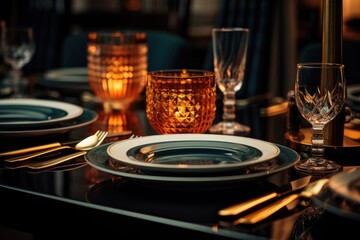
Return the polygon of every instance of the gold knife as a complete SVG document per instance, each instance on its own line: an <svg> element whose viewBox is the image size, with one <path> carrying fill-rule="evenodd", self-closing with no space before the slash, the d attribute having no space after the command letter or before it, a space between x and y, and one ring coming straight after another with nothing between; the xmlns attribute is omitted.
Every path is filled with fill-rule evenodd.
<svg viewBox="0 0 360 240"><path fill-rule="evenodd" d="M278 200L260 209L245 216L243 216L233 222L234 225L241 224L254 224L259 222L265 219L275 213L282 208L286 206L296 200L300 198L304 198L309 199L315 195L319 194L325 185L329 182L329 178L325 178L316 181L309 184L299 193L294 193L286 196L286 197L278 199Z"/></svg>
<svg viewBox="0 0 360 240"><path fill-rule="evenodd" d="M44 151L39 151L35 153L32 153L24 155L14 157L7 159L3 160L6 162L12 163L19 162L31 159L37 157L53 152L61 151L61 150L70 148L72 147L66 146L60 146L58 147L52 147L48 149L42 150Z"/></svg>
<svg viewBox="0 0 360 240"><path fill-rule="evenodd" d="M86 154L86 151L80 151L60 157L53 159L45 161L39 162L30 163L25 165L25 167L27 167L31 169L41 169L50 167L67 161Z"/></svg>
<svg viewBox="0 0 360 240"><path fill-rule="evenodd" d="M63 145L59 142L53 142L55 143L51 143L37 146L31 147L15 150L4 152L0 153L0 157L3 157L17 155L28 153L36 151L44 150L46 149L58 147L62 146Z"/></svg>
<svg viewBox="0 0 360 240"><path fill-rule="evenodd" d="M269 200L286 195L290 193L305 187L310 181L311 177L312 176L306 176L301 178L290 182L283 187L287 186L291 187L291 190L287 190L279 193L280 192L272 192L262 196L237 204L227 207L223 209L219 210L218 214L221 216L235 216Z"/></svg>
<svg viewBox="0 0 360 240"><path fill-rule="evenodd" d="M0 153L0 157L5 157L19 155L47 149L54 148L58 147L65 146L73 145L77 143L82 140L77 140L75 141L67 142L65 143L55 142L47 144L36 146L26 148L4 152ZM132 131L128 130L127 131L119 132L121 133L108 134L106 138L121 137L127 135L131 135L132 133Z"/></svg>

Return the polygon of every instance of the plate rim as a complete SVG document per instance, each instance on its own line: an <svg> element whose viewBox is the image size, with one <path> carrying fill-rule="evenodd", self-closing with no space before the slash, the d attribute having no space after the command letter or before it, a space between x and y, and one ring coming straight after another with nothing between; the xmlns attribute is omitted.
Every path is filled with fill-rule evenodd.
<svg viewBox="0 0 360 240"><path fill-rule="evenodd" d="M360 102L360 97L357 97L357 98L354 96L354 92L359 92L360 94L360 84L353 84L348 86L347 87L347 96L348 100L354 101L356 102Z"/></svg>
<svg viewBox="0 0 360 240"><path fill-rule="evenodd" d="M247 137L211 134L169 134L167 135L151 135L138 138L129 139L129 141L119 141L114 143L107 148L107 152L110 157L125 164L135 166L140 169L150 171L159 171L164 172L168 171L180 173L213 172L216 171L231 171L245 168L255 164L263 163L276 157L280 154L280 149L273 143L254 138ZM263 154L258 158L251 161L237 162L232 164L216 165L189 165L186 167L176 167L176 165L170 164L163 164L151 163L135 160L128 157L128 151L137 146L140 147L145 144L152 143L175 142L178 141L204 141L228 143L233 143L253 147L260 151Z"/></svg>
<svg viewBox="0 0 360 240"><path fill-rule="evenodd" d="M340 217L348 218L349 219L360 220L360 214L354 211L349 210L351 209L342 208L342 206L335 201L334 194L335 194L331 188L326 185L324 186L328 188L325 188L319 193L312 198L315 204L320 207L327 211L332 213Z"/></svg>
<svg viewBox="0 0 360 240"><path fill-rule="evenodd" d="M50 124L73 119L82 115L85 110L81 107L72 103L50 100L42 99L22 98L17 99L0 99L0 105L8 106L15 105L31 106L40 107L45 107L57 109L64 111L66 115L62 117L48 120L34 121L24 121L0 122L0 126L13 126L26 125L28 126L46 124Z"/></svg>
<svg viewBox="0 0 360 240"><path fill-rule="evenodd" d="M300 160L300 155L294 150L288 147L279 144L275 144L281 151L278 157L279 159L282 155L286 155L285 151L295 156L293 160L288 157L282 157L285 162L282 167L278 167L270 170L247 174L230 175L216 176L177 176L151 175L132 173L117 170L110 167L108 163L110 157L105 149L113 143L107 143L92 149L84 155L85 161L91 166L103 172L133 180L140 181L146 181L162 183L174 183L183 184L190 183L194 184L221 183L236 182L243 181L247 181L269 176L280 172L286 170L290 168ZM104 153L108 156L106 160L98 158L94 159L98 161L102 161L103 166L98 165L95 161L90 159L89 156L95 151L104 149Z"/></svg>
<svg viewBox="0 0 360 240"><path fill-rule="evenodd" d="M59 134L67 132L77 128L83 127L88 125L94 122L98 119L98 115L95 111L85 108L82 109L84 110L82 114L76 118L64 121L72 121L78 118L80 118L86 114L91 114L92 118L89 119L81 122L77 124L72 124L68 126L58 127L53 127L41 129L37 129L17 130L19 131L14 130L6 131L0 130L0 138L3 137L38 137L53 134Z"/></svg>
<svg viewBox="0 0 360 240"><path fill-rule="evenodd" d="M86 72L87 75L87 67L69 67L65 68L59 68L51 69L47 71L43 74L43 78L47 80L47 81L66 82L88 83L88 76L78 76L77 74L73 74L77 72L81 74L82 74Z"/></svg>
<svg viewBox="0 0 360 240"><path fill-rule="evenodd" d="M360 204L360 198L354 199L352 196L350 188L349 188L354 181L360 181L360 169L355 169L354 171L344 172L343 172L336 174L330 178L328 185L331 190L338 195L342 197L342 198L357 204Z"/></svg>

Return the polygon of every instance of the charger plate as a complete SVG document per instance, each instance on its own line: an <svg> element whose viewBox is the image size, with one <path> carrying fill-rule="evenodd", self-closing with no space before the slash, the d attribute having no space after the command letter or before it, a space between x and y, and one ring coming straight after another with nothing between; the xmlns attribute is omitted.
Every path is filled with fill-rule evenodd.
<svg viewBox="0 0 360 240"><path fill-rule="evenodd" d="M88 71L86 67L74 67L70 68L66 68L54 69L49 70L44 74L44 78L51 82L55 82L72 83L76 82L77 83L88 83Z"/></svg>
<svg viewBox="0 0 360 240"><path fill-rule="evenodd" d="M68 132L72 130L86 126L94 122L98 119L98 114L90 109L84 108L83 113L79 116L75 118L59 122L53 125L49 126L44 125L36 126L25 129L20 129L4 130L0 129L0 139L7 137L16 138L22 138L20 139L39 137L45 137L54 136Z"/></svg>
<svg viewBox="0 0 360 240"><path fill-rule="evenodd" d="M235 136L211 134L170 134L168 135L157 135L134 138L127 141L120 141L113 144L106 150L110 157L124 164L136 167L138 169L150 172L195 173L204 173L232 171L244 168L267 161L274 158L279 155L280 150L275 144L261 140L252 138Z"/></svg>
<svg viewBox="0 0 360 240"><path fill-rule="evenodd" d="M91 88L89 84L87 67L70 67L68 68L62 68L52 69L45 72L43 76L38 79L37 84L38 85L47 89L56 90L60 92L65 95L72 95L77 96L84 91L91 91Z"/></svg>
<svg viewBox="0 0 360 240"><path fill-rule="evenodd" d="M10 127L17 128L25 128L37 126L42 125L48 125L56 123L67 120L73 119L79 116L83 113L83 108L74 104L63 102L50 100L36 99L25 99L4 99L0 100L0 127L5 127L9 130Z"/></svg>
<svg viewBox="0 0 360 240"><path fill-rule="evenodd" d="M134 167L128 166L123 164L119 161L114 160L108 155L107 150L112 143L108 143L92 149L85 155L85 159L88 164L97 169L115 176L122 177L126 179L143 183L153 183L169 185L180 184L201 185L201 186L209 184L214 185L219 185L254 180L267 177L274 174L291 168L294 164L300 160L300 155L290 148L276 144L276 145L280 150L280 154L272 161L266 163L273 162L270 167L266 166L263 171L262 164L255 165L246 169L215 175L185 175L172 175L154 174L156 173L149 174Z"/></svg>
<svg viewBox="0 0 360 240"><path fill-rule="evenodd" d="M359 105L360 103L360 84L352 84L354 85L349 85L347 88L347 95L348 99L354 102Z"/></svg>
<svg viewBox="0 0 360 240"><path fill-rule="evenodd" d="M348 172L344 172L338 173L334 175L330 178L329 183L323 188L321 192L313 197L314 202L325 210L334 214L341 217L346 218L353 220L359 221L360 219L360 169L358 168Z"/></svg>
<svg viewBox="0 0 360 240"><path fill-rule="evenodd" d="M352 171L339 173L330 178L329 185L330 189L335 193L345 199L353 203L353 204L357 204L360 209L360 169L357 169Z"/></svg>

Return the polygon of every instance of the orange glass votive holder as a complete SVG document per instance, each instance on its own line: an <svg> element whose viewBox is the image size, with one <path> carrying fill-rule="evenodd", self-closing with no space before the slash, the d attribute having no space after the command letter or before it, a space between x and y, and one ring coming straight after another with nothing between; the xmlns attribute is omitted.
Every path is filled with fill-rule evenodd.
<svg viewBox="0 0 360 240"><path fill-rule="evenodd" d="M126 109L141 93L146 85L146 81L148 62L148 49L146 41L146 34L142 32L89 32L88 37L87 57L89 84L94 93L103 103L105 108L110 109Z"/></svg>
<svg viewBox="0 0 360 240"><path fill-rule="evenodd" d="M154 130L161 134L188 133L203 133L207 131L212 124L215 117L216 107L216 83L214 73L210 71L181 69L183 70L168 70L156 71L148 73L146 91L146 112L148 121Z"/></svg>

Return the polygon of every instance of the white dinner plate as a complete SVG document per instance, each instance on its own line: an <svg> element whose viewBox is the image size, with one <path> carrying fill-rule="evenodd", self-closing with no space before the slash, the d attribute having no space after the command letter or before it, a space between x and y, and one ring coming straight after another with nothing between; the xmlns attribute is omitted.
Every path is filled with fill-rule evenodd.
<svg viewBox="0 0 360 240"><path fill-rule="evenodd" d="M10 130L6 129L4 130L0 129L0 138L25 138L46 137L53 136L65 133L75 129L83 127L88 125L94 122L98 119L98 114L91 110L84 108L83 113L79 116L73 119L62 121L50 126L39 126L26 129L26 130L22 129Z"/></svg>
<svg viewBox="0 0 360 240"><path fill-rule="evenodd" d="M59 91L61 93L65 95L75 96L79 96L82 92L87 91L91 92L92 91L89 84L88 77L88 72L87 67L73 67L71 68L63 68L53 69L49 70L43 74L43 76L38 79L37 84L38 85L47 89Z"/></svg>
<svg viewBox="0 0 360 240"><path fill-rule="evenodd" d="M354 85L349 85L347 88L347 95L348 99L354 101L358 103L360 103L360 84L352 84Z"/></svg>
<svg viewBox="0 0 360 240"><path fill-rule="evenodd" d="M352 84L347 87L347 103L350 108L356 111L360 111L360 84Z"/></svg>
<svg viewBox="0 0 360 240"><path fill-rule="evenodd" d="M209 173L229 171L233 171L264 162L274 158L279 155L280 150L275 144L261 140L245 137L211 134L169 134L167 135L156 135L130 139L126 141L121 141L113 143L107 150L110 157L127 165L133 166L144 171L182 173Z"/></svg>
<svg viewBox="0 0 360 240"><path fill-rule="evenodd" d="M360 220L360 169L356 169L355 171L338 173L331 177L328 184L324 186L320 193L314 196L313 199L316 204L327 211L332 213L341 217L347 218L358 221Z"/></svg>
<svg viewBox="0 0 360 240"><path fill-rule="evenodd" d="M107 153L107 148L113 143L108 143L92 149L85 155L85 159L88 164L101 171L104 172L127 179L147 184L150 183L155 183L166 186L175 184L176 185L185 185L189 184L192 186L202 186L211 184L211 186L242 182L267 177L274 174L288 169L300 160L300 155L295 151L287 147L280 145L276 145L281 151L279 155L273 160L277 163L270 167L266 167L266 170L259 170L262 168L254 167L254 171L251 167L237 171L223 174L224 175L208 175L173 176L152 174L148 174L138 169L121 164L118 160L114 162L119 163L114 165L110 162L113 161ZM124 140L125 143L130 140Z"/></svg>
<svg viewBox="0 0 360 240"><path fill-rule="evenodd" d="M50 100L34 99L2 99L0 102L0 127L8 127L6 128L15 127L21 127L21 128L38 125L46 125L55 123L67 120L73 119L79 116L83 113L83 108L74 104L57 101Z"/></svg>
<svg viewBox="0 0 360 240"><path fill-rule="evenodd" d="M83 83L87 83L88 81L88 72L86 67L75 67L71 68L64 68L48 70L44 75L44 78L48 80L48 81L63 82L69 82L74 83L72 82Z"/></svg>
<svg viewBox="0 0 360 240"><path fill-rule="evenodd" d="M345 199L352 202L357 205L360 206L360 169L356 169L356 170L348 172L342 172L335 175L330 178L329 184L329 188L335 193Z"/></svg>

